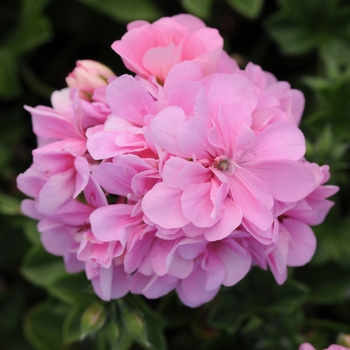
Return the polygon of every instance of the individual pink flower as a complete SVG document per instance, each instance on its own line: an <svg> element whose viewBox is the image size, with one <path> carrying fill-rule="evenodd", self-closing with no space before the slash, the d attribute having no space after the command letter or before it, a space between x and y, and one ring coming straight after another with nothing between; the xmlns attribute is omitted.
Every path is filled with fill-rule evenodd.
<svg viewBox="0 0 350 350"><path fill-rule="evenodd" d="M324 185L329 179L329 166L320 167L316 164L304 163L309 167L314 173L317 180L314 191L300 201L292 203L286 203L276 202L274 208L274 214L275 218L273 228L275 236L275 242L270 247L266 246L267 262L277 282L280 284L284 283L287 277L287 266L302 266L309 262L314 254L316 247L316 238L312 230L309 225L317 225L322 222L334 203L326 199L338 191L338 186Z"/></svg>
<svg viewBox="0 0 350 350"><path fill-rule="evenodd" d="M199 19L189 14L182 14L171 17L164 17L151 24L145 21L139 21L131 22L128 26L128 31L121 39L114 42L111 48L120 55L126 67L142 77L147 78L151 76L156 76L157 80L163 83L168 73L173 66L184 61L194 61L199 64L202 70L205 75L215 72L222 53L223 40L216 29L206 27L204 23Z"/></svg>
<svg viewBox="0 0 350 350"><path fill-rule="evenodd" d="M250 62L247 65L244 70L237 72L249 78L255 86L258 97L257 105L252 115L252 128L255 130L261 130L273 123L279 121L287 121L299 124L301 119L302 113L304 109L305 100L301 91L291 88L289 83L284 81L278 81L271 73L263 71L261 67Z"/></svg>
<svg viewBox="0 0 350 350"><path fill-rule="evenodd" d="M167 107L151 120L149 130L153 141L171 156L163 165L162 182L155 185L145 196L142 203L142 209L151 221L164 228L181 228L189 224L200 228L208 240L217 240L228 236L242 221L247 229L265 244L272 242L271 233L267 232L273 221L272 208L274 199L289 202L302 199L314 189L316 180L314 175L308 168L298 161L305 153L305 142L302 134L295 124L282 122L275 123L256 135L250 127L252 120L251 114L256 105L257 99L254 86L248 79L239 74L217 76L210 84L207 97L202 90L197 99L193 117L188 120L183 110L178 107Z"/></svg>
<svg viewBox="0 0 350 350"><path fill-rule="evenodd" d="M67 75L66 79L66 83L69 88L78 88L80 93L80 97L87 100L91 100L91 98L95 90L98 88L107 86L109 78L116 76L108 67L104 65L99 62L91 60L80 60L76 62L76 66L72 72Z"/></svg>

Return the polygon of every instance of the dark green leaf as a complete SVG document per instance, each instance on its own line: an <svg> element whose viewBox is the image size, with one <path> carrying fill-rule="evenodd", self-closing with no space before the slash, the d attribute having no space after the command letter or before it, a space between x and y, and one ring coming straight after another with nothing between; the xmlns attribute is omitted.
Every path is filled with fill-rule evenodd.
<svg viewBox="0 0 350 350"><path fill-rule="evenodd" d="M217 298L217 304L211 312L209 316L209 322L214 326L225 330L231 334L235 333L244 321L254 316L262 313L267 314L275 313L285 315L290 314L306 301L308 290L306 286L295 281L288 281L281 286L277 285L270 273L258 269L254 269L244 279L235 286L228 290L220 294Z"/></svg>
<svg viewBox="0 0 350 350"><path fill-rule="evenodd" d="M31 282L40 286L46 287L50 285L57 280L67 274L64 267L64 264L61 257L57 257L52 255L48 253L40 246L34 246L29 250L24 259L22 265L21 271L24 276Z"/></svg>
<svg viewBox="0 0 350 350"><path fill-rule="evenodd" d="M87 279L85 273L80 273L76 274L66 274L59 278L54 281L48 285L48 290L52 295L65 302L70 304L77 305L87 306L93 302L97 299L95 293L92 291L91 284Z"/></svg>
<svg viewBox="0 0 350 350"><path fill-rule="evenodd" d="M63 350L62 333L62 328L67 309L64 305L58 305L54 306L46 302L34 307L26 316L24 323L24 328L25 334L29 342L38 350Z"/></svg>
<svg viewBox="0 0 350 350"><path fill-rule="evenodd" d="M18 198L12 197L1 192L0 193L0 214L11 215L17 215L21 214L21 210L20 208L21 202Z"/></svg>
<svg viewBox="0 0 350 350"><path fill-rule="evenodd" d="M79 1L112 18L117 21L121 21L126 23L130 21L142 19L151 21L156 19L161 16L158 10L150 1L146 0L132 0L134 1L126 0L77 0Z"/></svg>
<svg viewBox="0 0 350 350"><path fill-rule="evenodd" d="M181 3L185 10L195 15L204 19L208 18L210 16L212 12L212 8L213 0L181 0Z"/></svg>
<svg viewBox="0 0 350 350"><path fill-rule="evenodd" d="M243 15L248 18L253 19L257 18L259 15L261 11L264 1L265 0L227 0L227 1L235 10Z"/></svg>
<svg viewBox="0 0 350 350"><path fill-rule="evenodd" d="M64 321L63 328L63 338L65 343L71 343L79 341L82 337L83 334L81 328L81 319L83 314L85 310L79 307L72 307L66 316Z"/></svg>
<svg viewBox="0 0 350 350"><path fill-rule="evenodd" d="M14 54L9 50L5 48L0 48L0 97L6 99L17 97L20 93L21 89L18 80L18 69L15 58Z"/></svg>

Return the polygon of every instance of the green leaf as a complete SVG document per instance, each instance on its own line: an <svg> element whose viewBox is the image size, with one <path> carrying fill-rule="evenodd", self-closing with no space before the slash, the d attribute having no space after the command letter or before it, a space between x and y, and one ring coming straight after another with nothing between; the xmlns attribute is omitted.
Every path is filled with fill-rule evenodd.
<svg viewBox="0 0 350 350"><path fill-rule="evenodd" d="M92 303L97 299L95 294L92 290L90 281L87 280L85 273L80 273L76 274L66 274L60 278L57 279L48 285L48 290L52 295L65 302L70 304L77 305L86 306Z"/></svg>
<svg viewBox="0 0 350 350"><path fill-rule="evenodd" d="M32 308L26 316L24 323L24 331L28 340L35 349L40 350L61 350L64 348L62 340L62 328L65 316L68 310L64 305L53 305L47 302L46 302Z"/></svg>
<svg viewBox="0 0 350 350"><path fill-rule="evenodd" d="M213 0L181 0L181 4L184 8L187 11L195 15L204 19L205 19L209 18L212 12L212 8Z"/></svg>
<svg viewBox="0 0 350 350"><path fill-rule="evenodd" d="M23 226L25 235L29 242L30 242L34 245L41 245L40 234L38 231L37 226L38 222L34 220L27 218L26 219Z"/></svg>
<svg viewBox="0 0 350 350"><path fill-rule="evenodd" d="M0 98L6 99L13 98L19 96L21 89L18 79L18 69L15 58L14 54L9 50L5 48L0 48Z"/></svg>
<svg viewBox="0 0 350 350"><path fill-rule="evenodd" d="M265 0L227 0L227 1L232 7L234 9L241 14L246 17L250 19L254 19L258 17L261 11L264 1Z"/></svg>
<svg viewBox="0 0 350 350"><path fill-rule="evenodd" d="M303 54L313 49L318 49L321 54L326 53L331 55L336 58L339 56L339 46L343 47L347 47L346 51L350 51L350 34L348 30L348 18L350 7L348 6L338 7L339 0L321 0L317 1L311 0L279 0L280 7L280 11L268 19L265 24L269 34L278 44L282 52L286 54ZM341 60L346 61L342 57Z"/></svg>
<svg viewBox="0 0 350 350"><path fill-rule="evenodd" d="M48 1L44 1L22 0L18 23L16 28L4 42L4 46L10 50L16 57L26 52L30 51L52 39L52 32L50 24L47 18L42 13L45 6Z"/></svg>
<svg viewBox="0 0 350 350"><path fill-rule="evenodd" d="M64 267L64 264L61 257L57 257L50 254L45 251L42 246L34 246L29 250L24 259L22 265L21 269L21 273L31 282L35 284L40 286L47 287L53 283L60 278L67 274Z"/></svg>
<svg viewBox="0 0 350 350"><path fill-rule="evenodd" d="M83 334L81 328L81 319L83 314L85 310L83 308L79 307L72 307L66 316L63 325L63 338L65 343L73 343L79 341L82 337Z"/></svg>
<svg viewBox="0 0 350 350"><path fill-rule="evenodd" d="M86 336L96 332L105 324L106 318L106 312L102 304L100 303L95 303L87 308L84 312L81 319L81 329L82 337L86 337Z"/></svg>
<svg viewBox="0 0 350 350"><path fill-rule="evenodd" d="M21 210L20 208L21 202L18 198L12 197L1 192L0 193L0 214L11 215L22 215Z"/></svg>
<svg viewBox="0 0 350 350"><path fill-rule="evenodd" d="M312 266L308 265L297 271L296 276L310 287L311 293L308 299L310 302L320 304L330 304L342 301L347 299L350 287L350 281L346 276L347 270L334 264L326 264L328 265L316 266Z"/></svg>
<svg viewBox="0 0 350 350"><path fill-rule="evenodd" d="M160 17L161 15L157 7L153 5L151 1L145 0L132 0L134 1L126 0L77 0L83 3L108 16L117 21L121 21L126 23L130 21L142 19L145 20L152 21Z"/></svg>
<svg viewBox="0 0 350 350"><path fill-rule="evenodd" d="M308 293L308 288L304 285L295 281L290 280L281 286L276 284L271 273L255 268L241 281L235 286L221 293L217 298L217 304L213 309L209 315L209 323L214 326L225 330L231 334L235 334L243 322L262 313L265 314L278 314L287 315L297 310L300 305L306 301Z"/></svg>

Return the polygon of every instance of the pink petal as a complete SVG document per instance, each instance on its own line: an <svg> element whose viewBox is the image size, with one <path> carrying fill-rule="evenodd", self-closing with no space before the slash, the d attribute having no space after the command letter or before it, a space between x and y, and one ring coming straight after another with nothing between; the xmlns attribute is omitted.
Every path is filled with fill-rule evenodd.
<svg viewBox="0 0 350 350"><path fill-rule="evenodd" d="M316 238L312 230L309 226L302 222L289 218L283 220L283 225L289 233L290 237L288 258L287 262L289 266L302 266L309 262L313 256L315 252L316 248Z"/></svg>
<svg viewBox="0 0 350 350"><path fill-rule="evenodd" d="M250 172L242 168L236 168L234 173L230 182L230 190L232 194L232 198L241 208L243 213L243 217L262 230L267 230L271 225L273 221L273 216L270 209L273 203L273 199L267 186L258 178Z"/></svg>
<svg viewBox="0 0 350 350"><path fill-rule="evenodd" d="M269 160L277 160L281 159L298 160L304 156L305 152L305 140L303 134L298 127L291 123L281 122L276 122L268 127L256 137L253 147L242 157L241 161L247 162Z"/></svg>
<svg viewBox="0 0 350 350"><path fill-rule="evenodd" d="M196 226L201 227L209 227L214 225L220 219L217 216L213 219L212 214L214 207L210 197L211 183L200 183L192 185L185 188L181 197L181 204L184 216L191 222Z"/></svg>
<svg viewBox="0 0 350 350"><path fill-rule="evenodd" d="M150 124L150 133L154 141L162 147L163 149L172 154L182 156L186 156L187 155L180 151L178 147L177 134L180 127L185 123L186 119L184 112L181 108L173 106L164 109L154 118L152 120Z"/></svg>
<svg viewBox="0 0 350 350"><path fill-rule="evenodd" d="M219 290L219 288L212 290L208 291L205 289L207 281L207 273L199 265L186 279L180 280L178 285L176 289L179 297L183 303L187 306L192 307L196 307L209 301L215 297Z"/></svg>
<svg viewBox="0 0 350 350"><path fill-rule="evenodd" d="M132 192L131 187L131 180L133 176L138 172L131 167L117 164L113 163L105 163L101 163L93 172L93 176L104 189L106 191L109 193L120 195L125 197Z"/></svg>
<svg viewBox="0 0 350 350"><path fill-rule="evenodd" d="M84 189L86 187L89 180L90 175L89 168L89 164L86 158L84 157L79 156L75 158L74 162L74 166L76 171L75 182L75 190L73 194L73 198L76 198Z"/></svg>
<svg viewBox="0 0 350 350"><path fill-rule="evenodd" d="M269 186L271 192L274 198L280 201L287 202L291 202L300 200L304 198L314 190L316 184L316 180L313 172L302 163L288 160L275 160L277 161L258 162L250 163L248 169Z"/></svg>
<svg viewBox="0 0 350 350"><path fill-rule="evenodd" d="M147 217L154 223L164 228L179 228L185 225L189 222L182 213L181 202L181 197L182 191L177 189L167 187L164 183L158 183L145 195L142 201L142 209Z"/></svg>
<svg viewBox="0 0 350 350"><path fill-rule="evenodd" d="M130 75L123 75L108 85L106 89L106 98L109 106L114 114L115 115L125 120L141 126L145 125L144 118L147 114L156 114L154 102L152 98L143 87L142 84Z"/></svg>
<svg viewBox="0 0 350 350"><path fill-rule="evenodd" d="M242 211L240 207L230 199L226 197L224 204L223 215L217 223L210 227L205 228L204 233L205 238L209 241L216 241L221 240L226 237L233 232L233 230L237 228L241 223L242 217Z"/></svg>
<svg viewBox="0 0 350 350"><path fill-rule="evenodd" d="M109 205L95 209L90 216L91 228L93 233L96 238L104 242L108 242L112 241L123 240L127 232L128 227L136 225L142 222L141 217L132 218L130 217L133 207L132 205L122 204L117 204L113 205Z"/></svg>

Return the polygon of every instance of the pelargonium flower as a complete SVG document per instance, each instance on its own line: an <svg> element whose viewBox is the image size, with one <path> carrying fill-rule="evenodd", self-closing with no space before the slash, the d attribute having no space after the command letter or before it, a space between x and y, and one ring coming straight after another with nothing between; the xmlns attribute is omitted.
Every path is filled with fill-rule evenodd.
<svg viewBox="0 0 350 350"><path fill-rule="evenodd" d="M177 64L184 61L194 61L198 63L205 75L210 74L215 72L220 62L230 65L235 66L234 61L230 61L222 49L223 45L223 40L217 29L209 28L199 19L189 14L182 14L171 17L164 17L151 24L145 21L135 21L128 24L128 31L121 39L114 42L112 46L113 50L120 55L126 67L133 72L145 78L155 76L159 82L163 82L171 68Z"/></svg>
<svg viewBox="0 0 350 350"><path fill-rule="evenodd" d="M246 276L252 265L270 269L279 284L287 279L287 266L303 266L313 257L317 241L310 226L322 223L333 203L327 199L337 191L337 187L325 185L329 178L329 168L305 161L305 139L298 126L304 105L303 94L250 62L243 71L222 49L223 41L217 30L205 27L202 21L190 15L179 15L150 23L141 20L131 23L126 34L112 46L135 76L125 75L116 78L110 70L93 61L78 61L77 68L66 78L70 88L52 94L52 107L25 107L32 115L34 133L38 136L38 148L33 151L33 165L17 179L19 189L33 199L23 200L22 209L25 214L40 221L38 227L45 250L64 258L67 271L72 273L84 270L96 293L103 301L119 298L129 292L143 295L149 298L158 298L174 290L185 305L195 307L213 299L222 286L232 286Z"/></svg>

